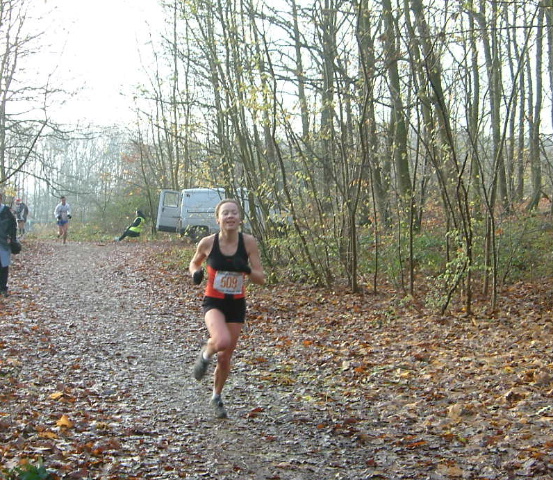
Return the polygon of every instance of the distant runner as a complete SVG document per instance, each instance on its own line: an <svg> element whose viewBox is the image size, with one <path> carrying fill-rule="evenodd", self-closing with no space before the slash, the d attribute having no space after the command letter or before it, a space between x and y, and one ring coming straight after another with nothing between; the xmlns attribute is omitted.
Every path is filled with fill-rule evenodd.
<svg viewBox="0 0 553 480"><path fill-rule="evenodd" d="M60 199L60 203L56 207L54 213L57 222L58 228L58 238L62 238L64 244L66 243L68 231L69 224L69 220L72 218L71 213L71 209L70 205L66 201L66 197L61 195Z"/></svg>
<svg viewBox="0 0 553 480"><path fill-rule="evenodd" d="M18 235L23 236L26 232L25 227L29 210L26 204L22 200L18 198L16 201L16 205L14 210L17 222Z"/></svg>

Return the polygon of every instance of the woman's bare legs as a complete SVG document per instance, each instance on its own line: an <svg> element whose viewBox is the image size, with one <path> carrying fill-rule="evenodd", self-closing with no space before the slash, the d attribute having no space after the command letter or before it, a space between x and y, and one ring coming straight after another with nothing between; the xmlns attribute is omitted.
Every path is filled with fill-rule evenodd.
<svg viewBox="0 0 553 480"><path fill-rule="evenodd" d="M205 320L210 336L208 341L204 350L206 356L210 358L217 353L217 363L214 374L213 394L212 405L216 408L219 418L226 418L226 414L220 396L230 372L231 366L231 359L237 345L238 341L243 325L242 323L227 323L223 314L220 310L212 309L205 314Z"/></svg>

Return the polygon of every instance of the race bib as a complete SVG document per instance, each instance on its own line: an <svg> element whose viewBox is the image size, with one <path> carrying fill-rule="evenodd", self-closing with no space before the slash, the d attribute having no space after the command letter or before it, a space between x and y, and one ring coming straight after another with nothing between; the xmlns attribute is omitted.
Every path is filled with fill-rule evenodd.
<svg viewBox="0 0 553 480"><path fill-rule="evenodd" d="M244 282L244 278L243 273L239 272L218 271L215 276L213 285L215 289L225 294L230 294L234 295L241 294L243 290Z"/></svg>

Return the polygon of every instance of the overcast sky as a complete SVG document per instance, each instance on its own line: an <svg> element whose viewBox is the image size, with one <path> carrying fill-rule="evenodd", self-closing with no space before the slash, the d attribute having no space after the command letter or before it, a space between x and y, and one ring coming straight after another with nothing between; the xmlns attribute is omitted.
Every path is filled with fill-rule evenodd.
<svg viewBox="0 0 553 480"><path fill-rule="evenodd" d="M43 69L43 73L55 71L53 86L61 85L69 90L82 90L54 114L65 123L75 123L81 119L110 124L132 119L128 109L132 102L120 93L131 96L135 85L143 78L143 64L149 65L151 48L147 46L151 32L158 38L162 23L162 10L157 0L30 0L41 6L32 13L41 17L37 31L47 32L43 42L44 48L38 59Z"/></svg>

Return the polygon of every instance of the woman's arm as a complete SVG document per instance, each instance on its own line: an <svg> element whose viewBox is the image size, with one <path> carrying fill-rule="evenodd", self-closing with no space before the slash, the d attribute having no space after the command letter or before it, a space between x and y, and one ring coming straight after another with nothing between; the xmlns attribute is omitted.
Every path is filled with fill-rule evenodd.
<svg viewBox="0 0 553 480"><path fill-rule="evenodd" d="M189 271L191 275L192 275L201 268L203 263L211 250L213 243L213 236L209 236L201 239L197 246L196 251L189 265Z"/></svg>
<svg viewBox="0 0 553 480"><path fill-rule="evenodd" d="M249 277L252 282L259 285L265 285L265 275L261 261L260 256L258 245L256 240L254 236L249 235L245 235L245 244L246 250L248 254L249 259L249 263L251 270Z"/></svg>

